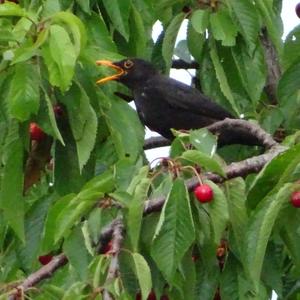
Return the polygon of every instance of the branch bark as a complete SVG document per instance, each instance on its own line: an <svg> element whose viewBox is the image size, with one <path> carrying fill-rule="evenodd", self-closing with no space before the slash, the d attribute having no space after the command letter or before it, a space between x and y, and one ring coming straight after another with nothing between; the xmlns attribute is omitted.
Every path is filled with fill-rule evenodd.
<svg viewBox="0 0 300 300"><path fill-rule="evenodd" d="M195 61L193 61L189 63L184 61L185 60L178 59L177 60L173 60L172 62L172 66L170 66L174 69L197 69L199 68L199 64Z"/></svg>
<svg viewBox="0 0 300 300"><path fill-rule="evenodd" d="M15 288L13 292L8 298L10 300L17 300L20 292L24 293L25 292L32 287L36 285L43 280L52 276L53 273L58 269L64 266L68 261L67 257L63 254L59 254L59 255L53 257L51 261L46 265L42 267L37 271L28 276L22 283Z"/></svg>
<svg viewBox="0 0 300 300"><path fill-rule="evenodd" d="M272 104L276 104L278 103L277 94L277 86L279 79L281 76L281 70L280 68L278 55L274 45L270 39L267 32L266 28L264 28L261 33L260 39L264 50L265 59L267 67L267 79L265 87L265 91L267 95L269 100Z"/></svg>
<svg viewBox="0 0 300 300"><path fill-rule="evenodd" d="M227 118L223 120L216 122L211 125L206 127L210 132L219 136L220 137L226 135L230 136L230 133L236 133L240 134L244 133L247 138L251 138L257 144L264 147L265 149L269 149L276 145L277 143L270 134L266 132L258 125L245 120L239 119L231 119ZM170 145L171 141L163 137L159 136L160 137L153 137L145 140L144 146L144 150L147 150L155 148L162 147Z"/></svg>
<svg viewBox="0 0 300 300"><path fill-rule="evenodd" d="M115 221L114 226L112 232L112 249L108 253L112 255L105 283L108 284L113 280L119 276L119 255L123 239L123 235L124 227L122 220L120 218ZM103 292L103 300L113 300L112 296L110 294L107 290L108 289L104 289Z"/></svg>

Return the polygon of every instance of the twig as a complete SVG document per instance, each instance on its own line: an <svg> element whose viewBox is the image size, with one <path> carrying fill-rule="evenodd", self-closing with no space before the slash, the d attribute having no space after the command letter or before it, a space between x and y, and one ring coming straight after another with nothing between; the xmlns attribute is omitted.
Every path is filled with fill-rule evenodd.
<svg viewBox="0 0 300 300"><path fill-rule="evenodd" d="M65 265L68 261L67 257L63 254L59 254L59 255L53 257L51 261L46 265L42 267L37 271L28 276L23 282L14 289L13 293L9 296L8 300L16 300L20 291L26 292L24 291L26 291L37 284L41 281L52 276L52 275L56 270Z"/></svg>
<svg viewBox="0 0 300 300"><path fill-rule="evenodd" d="M193 61L189 63L183 60L179 59L177 60L173 60L172 63L172 68L175 69L197 69L199 68L199 64L197 62Z"/></svg>
<svg viewBox="0 0 300 300"><path fill-rule="evenodd" d="M145 150L147 150L160 147L169 146L171 142L170 140L165 138L161 136L155 136L157 137L152 137L148 139L145 140L143 148Z"/></svg>
<svg viewBox="0 0 300 300"><path fill-rule="evenodd" d="M109 267L105 284L109 284L111 281L119 276L119 255L123 238L124 225L121 219L117 219L119 220L115 221L114 226L112 232L112 249L108 252L112 255L110 265ZM103 300L113 300L113 299L107 289L103 289Z"/></svg>
<svg viewBox="0 0 300 300"><path fill-rule="evenodd" d="M265 91L269 99L272 104L276 104L278 103L277 94L277 86L279 79L281 75L281 70L280 68L278 55L276 50L273 44L268 35L266 28L264 28L261 33L261 34L260 38L264 49L265 59L267 67L267 81L265 87Z"/></svg>

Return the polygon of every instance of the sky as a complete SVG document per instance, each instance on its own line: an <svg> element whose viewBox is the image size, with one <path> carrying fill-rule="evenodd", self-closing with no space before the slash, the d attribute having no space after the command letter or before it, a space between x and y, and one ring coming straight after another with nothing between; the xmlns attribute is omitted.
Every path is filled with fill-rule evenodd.
<svg viewBox="0 0 300 300"><path fill-rule="evenodd" d="M284 28L283 40L289 32L295 27L300 24L300 20L297 16L295 12L295 7L300 0L283 0L282 14L281 15L283 20ZM158 148L146 151L146 155L149 161L150 162L154 160L155 158L168 156L168 147L164 147L162 148ZM170 77L172 77L189 85L191 81L191 75L185 70L171 70ZM155 41L160 33L162 29L161 25L158 21L153 28L153 32L152 36ZM185 38L187 22L184 22L180 30L177 38L177 42ZM146 138L159 135L147 129L146 132Z"/></svg>

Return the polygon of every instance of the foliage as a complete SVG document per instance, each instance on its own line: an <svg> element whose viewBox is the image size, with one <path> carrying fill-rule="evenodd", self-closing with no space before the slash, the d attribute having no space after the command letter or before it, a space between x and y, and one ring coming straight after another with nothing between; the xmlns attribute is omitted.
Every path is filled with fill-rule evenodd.
<svg viewBox="0 0 300 300"><path fill-rule="evenodd" d="M68 257L68 263L39 285L38 290L33 289L28 292L32 299L102 299L101 291L105 289L116 299L134 299L139 292L144 300L152 290L158 299L163 295L173 299L269 299L275 290L280 299L299 299L300 235L300 212L289 203L290 194L298 189L300 154L298 140L300 124L299 85L300 76L299 25L282 41L281 0L21 0L0 3L0 154L1 160L0 175L0 299L6 299L12 284L22 280L40 268L38 257L46 254L53 255L63 252ZM214 201L201 205L186 188L185 181L195 175L195 171L210 172L225 176L225 166L231 162L256 155L260 149L235 145L216 150L216 138L203 129L193 131L189 134L178 134L171 147L169 163L161 162L150 170L143 151L144 130L134 110L114 92L129 92L115 83L99 87L94 82L108 73L107 69L95 66L96 59L118 60L129 55L150 60L166 74L170 70L174 53L189 64L194 59L200 65L195 77L196 87L237 116L244 115L281 140L289 149L266 165L258 174L228 180L223 184L208 183L214 191ZM126 228L119 257L120 273L108 281L107 271L115 255L103 250L109 241L99 239L102 230L116 218L122 219ZM264 39L268 40L278 60L270 61L283 71L279 75L275 100L268 92L270 57ZM162 210L143 216L145 200L166 197ZM29 125L35 121L47 135L43 141L31 141ZM151 39L152 26L159 20L164 29L156 42ZM175 44L179 29L183 22L187 23L187 39Z"/></svg>

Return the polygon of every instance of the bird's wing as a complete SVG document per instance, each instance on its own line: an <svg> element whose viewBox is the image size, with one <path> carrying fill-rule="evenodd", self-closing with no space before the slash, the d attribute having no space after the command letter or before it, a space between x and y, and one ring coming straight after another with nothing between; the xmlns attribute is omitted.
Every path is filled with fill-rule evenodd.
<svg viewBox="0 0 300 300"><path fill-rule="evenodd" d="M213 102L199 91L198 90L180 82L170 78L161 75L154 78L148 82L147 87L147 95L150 91L152 97L158 97L163 100L168 102L170 106L191 111L195 113L201 114L215 119L234 118L232 114L223 108L218 104Z"/></svg>

